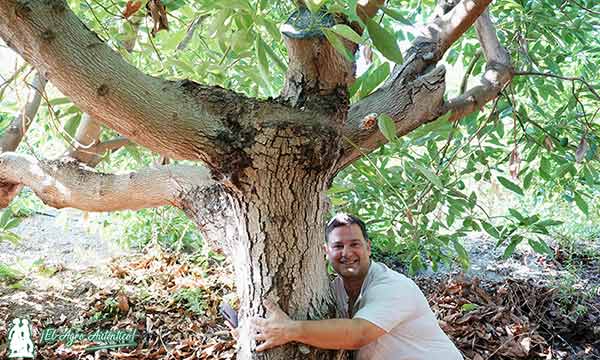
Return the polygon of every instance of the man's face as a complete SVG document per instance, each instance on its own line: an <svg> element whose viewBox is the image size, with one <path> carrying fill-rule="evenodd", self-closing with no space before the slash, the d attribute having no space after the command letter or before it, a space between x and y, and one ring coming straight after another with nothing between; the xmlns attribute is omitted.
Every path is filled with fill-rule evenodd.
<svg viewBox="0 0 600 360"><path fill-rule="evenodd" d="M370 243L365 240L363 236L359 225L354 224L337 227L329 234L327 243L325 249L328 259L337 273L344 278L352 279L355 278L359 279L365 277L368 271L371 251Z"/></svg>

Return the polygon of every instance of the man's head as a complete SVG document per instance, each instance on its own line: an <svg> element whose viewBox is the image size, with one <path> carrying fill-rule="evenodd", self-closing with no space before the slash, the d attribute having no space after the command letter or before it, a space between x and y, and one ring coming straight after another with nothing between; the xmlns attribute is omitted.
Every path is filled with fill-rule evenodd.
<svg viewBox="0 0 600 360"><path fill-rule="evenodd" d="M371 247L365 224L358 218L352 215L343 213L339 213L327 224L326 231L326 237L325 252L335 271L341 276L346 279L364 279L368 271L371 251Z"/></svg>

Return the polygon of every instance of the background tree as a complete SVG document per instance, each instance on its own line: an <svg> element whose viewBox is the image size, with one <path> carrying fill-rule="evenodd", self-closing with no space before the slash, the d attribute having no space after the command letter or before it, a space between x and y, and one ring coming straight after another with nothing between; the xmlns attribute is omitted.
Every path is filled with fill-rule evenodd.
<svg viewBox="0 0 600 360"><path fill-rule="evenodd" d="M408 238L415 270L427 259L436 263L448 256L442 249L450 244L461 260L466 261L458 238L464 229L480 227L513 248L526 237L518 230L525 226L543 233L551 223L516 213L517 223L500 228L475 216L476 199L460 190L465 173L488 181L508 164L509 172L527 188L534 175L548 181L561 181L581 210L587 211L585 186L595 184L594 169L587 161L595 158L595 110L599 99L595 84L598 53L596 11L589 2L498 1L493 10L501 26L499 36L486 9L491 1L479 0L428 2L305 2L307 8L267 1L199 1L189 5L181 1L115 2L9 1L0 4L0 37L76 105L68 127L78 150L104 145L96 154L134 142L168 158L193 161L147 167L128 174L113 175L96 172L80 164L96 165L98 161L70 155L79 161L47 160L11 152L0 155L0 179L3 184L3 204L8 205L22 186L30 187L49 206L105 211L173 205L183 210L198 226L207 241L224 248L235 264L242 319L263 314L262 299L272 297L295 318L320 318L332 315L324 263L319 253L328 201L325 194L337 173L339 181L330 192L336 204L360 210L352 189L342 186L351 174L345 172L351 163L368 178L377 178L384 185L370 189L373 196L395 196L399 205L369 212L376 234ZM317 359L336 355L290 345L270 352L266 358L304 358L307 350ZM451 64L460 59L466 66L459 90L447 89L444 62ZM396 151L401 167L390 171L372 152L388 140L392 145L376 151ZM254 357L247 323L242 321L240 358ZM548 117L542 100L566 94L570 100ZM518 193L524 191L515 181L499 175L499 183ZM100 123L117 132L100 142L99 128L92 123ZM355 81L354 70L359 48L363 50L358 65L370 67ZM438 235L460 217L463 225L451 235ZM468 89L470 75L480 75L480 83ZM478 115L479 108L492 101L490 113ZM513 131L504 131L506 116L513 119ZM527 239L541 251L547 251L542 241ZM565 61L578 74L562 74ZM467 164L460 172L454 166L458 157ZM445 224L433 211L446 211ZM543 77L567 80L568 87ZM417 21L426 21L418 29L410 26ZM509 46L513 61L498 38ZM568 138L579 139L570 148ZM84 110L93 122L80 115ZM409 134L406 142L397 138Z"/></svg>

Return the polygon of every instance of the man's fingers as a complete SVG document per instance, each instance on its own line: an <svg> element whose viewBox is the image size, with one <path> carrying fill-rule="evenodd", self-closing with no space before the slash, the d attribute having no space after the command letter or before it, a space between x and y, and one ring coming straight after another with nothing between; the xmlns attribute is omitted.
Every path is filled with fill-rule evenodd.
<svg viewBox="0 0 600 360"><path fill-rule="evenodd" d="M255 317L251 319L251 325L255 328L261 328L265 326L267 322L267 320L262 318L256 317Z"/></svg>
<svg viewBox="0 0 600 360"><path fill-rule="evenodd" d="M263 304L265 307L269 312L273 312L279 309L279 308L275 303L268 299L263 300Z"/></svg>
<svg viewBox="0 0 600 360"><path fill-rule="evenodd" d="M255 340L258 341L263 341L267 339L267 337L264 333L260 333L256 335L255 336Z"/></svg>
<svg viewBox="0 0 600 360"><path fill-rule="evenodd" d="M258 346L257 346L256 350L257 352L261 352L269 349L275 346L274 345L274 344L269 341L266 341Z"/></svg>

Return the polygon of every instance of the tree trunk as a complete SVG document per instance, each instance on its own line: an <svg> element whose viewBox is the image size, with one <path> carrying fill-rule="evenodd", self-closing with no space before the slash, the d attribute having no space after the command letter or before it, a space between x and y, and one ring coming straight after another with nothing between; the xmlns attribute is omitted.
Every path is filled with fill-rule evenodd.
<svg viewBox="0 0 600 360"><path fill-rule="evenodd" d="M235 268L237 289L240 300L240 331L238 359L333 359L344 355L340 352L312 349L300 344L293 344L275 349L260 355L252 351L256 346L250 329L249 318L266 315L262 304L265 299L275 300L293 319L317 319L335 317L334 303L330 291L323 248L324 240L324 220L327 216L328 202L325 193L335 160L338 156L339 143L328 136L326 131L316 132L311 129L312 136L290 136L291 129L266 129L257 136L258 142L246 151L251 155L252 164L244 169L236 189L227 188L221 185L200 191L189 193L183 204L185 211L198 225L209 242L219 242L231 258ZM214 219L226 219L221 222Z"/></svg>

